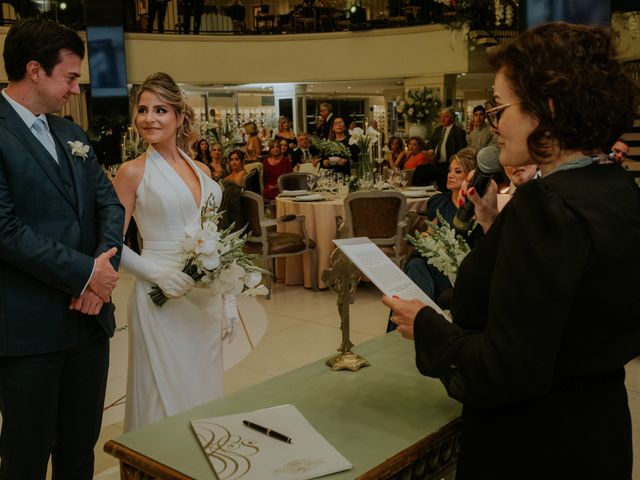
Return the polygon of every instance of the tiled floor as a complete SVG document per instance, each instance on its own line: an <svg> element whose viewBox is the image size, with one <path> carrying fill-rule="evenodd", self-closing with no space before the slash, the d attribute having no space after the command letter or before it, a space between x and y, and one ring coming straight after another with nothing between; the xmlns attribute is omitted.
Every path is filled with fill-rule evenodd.
<svg viewBox="0 0 640 480"><path fill-rule="evenodd" d="M340 343L341 337L335 295L329 291L315 292L298 287L288 287L277 283L271 300L259 299L260 303L267 313L268 324L265 336L253 352L225 373L225 387L227 392L236 391L334 353ZM358 290L355 304L351 308L351 339L356 346L369 339L384 334L387 320L387 311L380 301L380 294L371 284L362 284ZM631 362L627 369L627 382L634 429L634 448L636 464L633 480L640 480L640 358ZM102 447L106 441L122 433L122 421L104 426L96 448L96 480L118 479L116 460L103 452ZM115 301L126 302L126 292L119 291ZM117 355L126 355L126 348L114 345ZM114 416L122 415L115 411Z"/></svg>

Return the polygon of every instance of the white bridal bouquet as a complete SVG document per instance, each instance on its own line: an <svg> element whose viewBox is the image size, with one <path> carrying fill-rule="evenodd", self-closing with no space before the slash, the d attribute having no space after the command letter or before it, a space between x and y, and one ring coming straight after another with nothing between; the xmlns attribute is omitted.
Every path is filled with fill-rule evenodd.
<svg viewBox="0 0 640 480"><path fill-rule="evenodd" d="M462 261L470 251L470 247L462 236L456 233L446 220L437 211L438 224L427 221L428 229L426 232L420 232L416 230L414 236L407 236L406 240L413 245L420 254L425 257L428 263L432 265L448 277L452 284L454 284L458 271L460 265Z"/></svg>
<svg viewBox="0 0 640 480"><path fill-rule="evenodd" d="M245 254L242 250L246 237L243 233L246 227L236 232L232 232L233 225L223 230L218 230L218 222L222 216L222 212L216 212L213 195L210 195L201 210L200 223L187 226L183 249L186 259L182 271L190 276L196 283L198 287L210 288L221 294L246 295L265 295L269 292L262 282L262 273L270 273L256 266L253 261L256 256ZM154 285L149 295L156 306L161 306L169 299L158 286Z"/></svg>

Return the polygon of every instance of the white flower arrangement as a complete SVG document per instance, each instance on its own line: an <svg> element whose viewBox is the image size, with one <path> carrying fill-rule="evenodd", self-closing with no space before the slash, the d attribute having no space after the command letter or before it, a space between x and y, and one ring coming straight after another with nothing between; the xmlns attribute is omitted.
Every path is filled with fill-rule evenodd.
<svg viewBox="0 0 640 480"><path fill-rule="evenodd" d="M249 296L258 295L266 295L269 291L261 283L263 273L271 274L253 264L254 255L248 255L241 251L247 236L243 235L244 229L232 232L233 225L223 230L218 230L218 222L223 212L216 212L214 198L211 194L201 210L200 223L190 225L185 228L186 236L183 245L184 255L186 259L182 271L190 276L194 280L197 287L209 288L220 294L228 294ZM156 306L161 306L169 299L158 286L154 285L149 295Z"/></svg>
<svg viewBox="0 0 640 480"><path fill-rule="evenodd" d="M366 133L361 128L357 127L352 130L352 133L349 139L349 144L351 145L356 144L360 150L360 152L370 152L372 146L378 142L379 133L374 129L370 126L369 126Z"/></svg>
<svg viewBox="0 0 640 480"><path fill-rule="evenodd" d="M67 144L69 145L71 153L74 156L80 158L84 161L88 158L88 154L90 150L90 146L87 145L80 141L68 141Z"/></svg>
<svg viewBox="0 0 640 480"><path fill-rule="evenodd" d="M400 96L396 98L397 105L396 111L401 114L408 120L413 123L420 122L428 123L433 121L438 115L442 104L440 100L438 91L425 87L423 89L417 90L408 90L404 98Z"/></svg>
<svg viewBox="0 0 640 480"><path fill-rule="evenodd" d="M313 137L312 140L313 145L320 151L323 158L334 157L339 157L347 160L351 160L351 153L348 147L340 142L334 141L332 140Z"/></svg>
<svg viewBox="0 0 640 480"><path fill-rule="evenodd" d="M446 220L437 212L438 224L427 221L428 229L426 232L420 232L416 230L414 236L407 235L406 240L413 245L420 254L425 257L428 263L432 265L448 277L452 284L454 284L458 271L460 265L462 261L470 251L470 247L462 236L456 233Z"/></svg>

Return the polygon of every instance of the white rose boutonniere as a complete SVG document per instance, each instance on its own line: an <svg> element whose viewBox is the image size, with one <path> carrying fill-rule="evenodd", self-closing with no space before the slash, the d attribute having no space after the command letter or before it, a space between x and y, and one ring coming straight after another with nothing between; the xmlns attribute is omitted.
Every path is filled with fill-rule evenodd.
<svg viewBox="0 0 640 480"><path fill-rule="evenodd" d="M71 152L73 156L81 158L83 161L87 159L90 148L89 146L84 144L80 141L70 141L66 143L69 145Z"/></svg>

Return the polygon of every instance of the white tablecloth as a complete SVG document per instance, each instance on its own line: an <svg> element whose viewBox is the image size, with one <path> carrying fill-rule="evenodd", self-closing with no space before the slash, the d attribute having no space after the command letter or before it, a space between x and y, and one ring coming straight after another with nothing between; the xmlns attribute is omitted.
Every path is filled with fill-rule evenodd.
<svg viewBox="0 0 640 480"><path fill-rule="evenodd" d="M277 217L289 214L304 215L306 232L310 238L316 241L318 288L327 288L326 284L321 280L323 271L329 267L330 256L335 247L332 240L336 238L336 216L344 217L344 208L342 199L313 202L298 202L288 197L276 197L276 211ZM288 285L303 285L307 288L312 288L311 273L311 257L307 253L302 256L292 257L277 260L275 279ZM407 198L408 211L420 211L426 209L427 198ZM300 233L298 223L290 222L278 225L279 230L294 233Z"/></svg>

